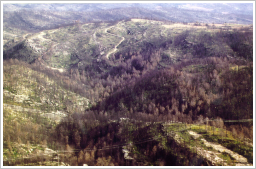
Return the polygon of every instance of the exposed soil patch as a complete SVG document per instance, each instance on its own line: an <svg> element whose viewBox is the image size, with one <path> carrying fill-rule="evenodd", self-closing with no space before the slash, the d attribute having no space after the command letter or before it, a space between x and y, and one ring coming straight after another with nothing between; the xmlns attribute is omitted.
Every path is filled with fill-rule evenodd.
<svg viewBox="0 0 256 169"><path fill-rule="evenodd" d="M246 158L241 155L238 154L226 148L219 144L209 142L202 138L203 143L208 147L212 147L215 151L216 150L221 153L227 153L238 162L236 165L251 165L253 164L249 164ZM209 157L219 163L223 163L224 165L227 164L223 162L223 159L220 160L218 156L216 156L220 153L215 153L211 151L207 151L202 149L198 147L195 149L199 150L200 154L207 158L209 158ZM201 135L197 133L192 131L188 131L189 134L195 139L197 139L201 137ZM211 157L215 156L214 158Z"/></svg>

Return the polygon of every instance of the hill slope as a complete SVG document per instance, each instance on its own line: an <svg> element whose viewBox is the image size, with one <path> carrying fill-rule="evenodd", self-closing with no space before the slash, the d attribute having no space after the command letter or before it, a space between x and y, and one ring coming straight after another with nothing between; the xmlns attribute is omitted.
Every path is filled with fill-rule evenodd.
<svg viewBox="0 0 256 169"><path fill-rule="evenodd" d="M4 118L4 165L59 165L58 160L64 165L181 165L252 165L253 159L252 150L253 134L253 35L252 26L230 23L218 24L209 23L209 18L222 18L232 22L242 17L241 23L249 23L248 16L243 16L243 12L232 14L237 5L210 5L200 4L190 5L186 4L166 5L160 4L156 6L148 4L141 8L141 4L129 4L129 9L120 4L113 7L109 5L80 5L78 11L73 10L77 5L48 4L44 6L47 12L41 10L42 6L37 4L33 5L12 5L11 7L26 9L14 11L8 9L4 16L4 76L3 80ZM230 14L211 11L213 7L218 11L229 10ZM199 19L205 23L195 22Z"/></svg>
<svg viewBox="0 0 256 169"><path fill-rule="evenodd" d="M3 111L4 123L3 125L4 129L4 145L9 144L14 142L25 143L29 142L34 145L42 142L45 140L52 144L50 133L54 132L54 126L60 122L63 117L67 116L69 112L73 111L82 112L87 108L89 103L87 99L67 90L59 85L52 79L48 76L42 73L32 70L27 64L12 59L10 62L5 61L3 85L3 101L4 113Z"/></svg>

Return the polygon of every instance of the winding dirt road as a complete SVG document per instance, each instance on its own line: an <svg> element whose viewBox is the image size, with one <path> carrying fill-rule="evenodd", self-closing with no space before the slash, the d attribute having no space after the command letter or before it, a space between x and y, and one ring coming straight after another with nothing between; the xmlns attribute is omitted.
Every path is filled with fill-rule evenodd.
<svg viewBox="0 0 256 169"><path fill-rule="evenodd" d="M106 56L108 59L110 55L118 50L117 48L125 39L123 36L122 38L118 44L114 46L116 47L115 48L108 52Z"/></svg>
<svg viewBox="0 0 256 169"><path fill-rule="evenodd" d="M44 35L46 35L46 32L44 31L42 31L38 33L33 35L32 36L27 38L26 36L29 34L23 35L26 37L23 37L29 40L27 41L31 43L29 44L34 44L34 39L40 39L40 41L45 42L45 41L47 42L51 42L51 40L49 39L44 38ZM53 70L57 70L61 73L65 71L65 69L59 68L57 68L51 67L42 62L41 63L41 64L48 68L52 69ZM34 45L30 45L33 46L34 49L39 51L41 49L37 47ZM55 30L51 30L48 32L53 33L55 32L59 29L53 29ZM58 44L55 44L51 47L54 47Z"/></svg>
<svg viewBox="0 0 256 169"><path fill-rule="evenodd" d="M114 48L107 53L106 57L109 59L109 56L113 53L115 53L118 49L117 48L125 39L126 38L113 34L109 33L106 31L114 26L110 26L112 27L109 27L105 29L105 33L110 35L122 38L119 42L120 43L116 44Z"/></svg>

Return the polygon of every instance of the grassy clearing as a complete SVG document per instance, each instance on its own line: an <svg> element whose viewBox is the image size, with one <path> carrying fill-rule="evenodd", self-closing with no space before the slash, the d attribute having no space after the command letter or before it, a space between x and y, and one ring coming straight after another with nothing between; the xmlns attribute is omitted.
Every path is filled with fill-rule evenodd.
<svg viewBox="0 0 256 169"><path fill-rule="evenodd" d="M196 152L198 151L194 149L197 147L203 148L205 150L213 152L217 155L227 163L227 165L235 165L236 161L230 154L223 152L219 154L218 150L213 149L213 147L207 147L201 139L203 138L209 142L222 145L224 147L248 159L248 163L253 163L253 147L249 146L233 137L231 132L224 129L214 127L205 125L197 125L191 124L193 125L188 125L184 128L191 130L201 135L199 138L195 138L190 135L186 130L178 132L176 132L181 139L180 144L186 146L188 146L192 152ZM182 125L178 124L179 125L173 124L171 124L173 125L169 128L174 131L178 128L182 128ZM222 165L224 164L220 164L218 165Z"/></svg>
<svg viewBox="0 0 256 169"><path fill-rule="evenodd" d="M174 132L187 129L187 125L183 123L170 123L172 124L168 125L167 130L167 132L174 131Z"/></svg>
<svg viewBox="0 0 256 169"><path fill-rule="evenodd" d="M177 134L183 139L184 143L184 145L188 146L187 145L194 147L198 147L196 146L201 145L203 144L197 140L193 139L193 137L186 131L182 131L184 132L178 132Z"/></svg>
<svg viewBox="0 0 256 169"><path fill-rule="evenodd" d="M234 138L231 132L224 129L206 125L199 125L191 124L187 125L183 124L173 123L167 127L167 131L170 132L172 131L176 132L181 140L181 144L183 144L189 147L190 147L191 151L194 151L193 147L198 147L198 146L208 151L212 151L217 152L217 150L215 150L211 147L207 147L201 140L203 138L209 142L215 143L219 144L236 153L243 156L247 159L249 163L253 163L253 147L250 146ZM234 163L235 161L230 155L226 153L222 153L222 154L218 156L227 161L228 164ZM202 136L196 139L195 139L185 130L191 130L201 135Z"/></svg>
<svg viewBox="0 0 256 169"><path fill-rule="evenodd" d="M223 152L217 156L219 156L219 157L226 161L228 165L233 165L234 164L234 160L236 160L231 156L230 155L230 154Z"/></svg>
<svg viewBox="0 0 256 169"><path fill-rule="evenodd" d="M232 65L231 67L230 65L230 70L237 71L240 69L240 70L247 67L248 66L244 66Z"/></svg>
<svg viewBox="0 0 256 169"><path fill-rule="evenodd" d="M234 138L231 132L224 129L218 128L212 126L200 125L191 125L191 130L197 132L197 133L202 135L204 139L208 140L206 141L217 143L247 158L247 159L249 163L253 163L253 147L250 146L241 141Z"/></svg>
<svg viewBox="0 0 256 169"><path fill-rule="evenodd" d="M205 29L208 27L204 26L199 26L191 25L187 24L187 25L176 23L175 24L167 25L162 25L163 27L168 28L182 28L180 29L189 28L189 29L192 28L201 29Z"/></svg>
<svg viewBox="0 0 256 169"><path fill-rule="evenodd" d="M188 66L183 68L182 71L188 72L191 73L203 72L204 71L208 68L208 65L205 65L200 64L196 65L190 65Z"/></svg>
<svg viewBox="0 0 256 169"><path fill-rule="evenodd" d="M197 132L199 134L204 134L211 135L209 136L215 135L227 138L228 139L234 140L234 138L231 132L227 130L220 128L215 127L203 124L201 125L197 125L191 124L193 125L189 125L189 128L193 131Z"/></svg>

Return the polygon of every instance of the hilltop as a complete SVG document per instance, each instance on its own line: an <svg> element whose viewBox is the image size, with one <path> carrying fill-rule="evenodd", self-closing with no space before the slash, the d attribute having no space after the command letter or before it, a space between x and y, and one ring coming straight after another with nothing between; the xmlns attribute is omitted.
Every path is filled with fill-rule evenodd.
<svg viewBox="0 0 256 169"><path fill-rule="evenodd" d="M18 58L29 63L34 62L37 60L51 67L62 68L67 70L72 67L85 67L89 62L98 61L102 59L109 58L110 54L115 52L116 57L128 50L132 51L143 50L149 47L154 48L164 48L162 54L169 55L177 54L176 58L171 57L172 61L179 60L184 54L188 55L194 52L205 54L203 53L207 52L209 56L220 55L228 55L233 56L237 55L235 50L232 44L225 44L230 43L228 38L233 38L234 43L239 43L236 41L240 40L245 41L246 36L242 39L243 34L249 37L252 30L252 26L245 26L237 24L208 24L192 23L182 24L141 19L132 19L129 21L123 21L111 23L91 23L85 24L77 23L73 25L63 27L56 29L47 30L32 34L30 33L20 36L6 38L11 33L4 32L5 41L4 50L4 58ZM219 44L218 49L208 42L209 43L202 46L202 41L206 39L195 39L195 37L202 38L203 35L209 37L208 41L212 38L216 41L218 41L217 36L223 36L220 34L226 35L224 44ZM187 45L192 50L204 50L202 51L194 51L187 53L187 51L180 52L179 45ZM220 48L224 48L223 54L218 53L210 54L211 50L215 50L220 52ZM182 42L182 39L177 38L186 38L186 44L177 44ZM177 43L172 43L175 39ZM241 46L243 44L237 44Z"/></svg>
<svg viewBox="0 0 256 169"><path fill-rule="evenodd" d="M99 22L109 22L118 21L135 18L177 22L193 23L192 22L223 24L224 23L253 24L253 8L252 4L248 3L241 4L237 3L234 4L230 3L225 4L215 3L200 3L196 4L178 3L166 3L150 4L141 3L131 4L127 3L107 4L89 4L87 3L75 4L16 4L5 3L3 8L4 12L3 21L5 30L12 34L18 34L34 32L39 32L46 29L53 29L58 28L64 25L71 25L78 20L82 23Z"/></svg>

